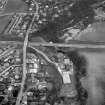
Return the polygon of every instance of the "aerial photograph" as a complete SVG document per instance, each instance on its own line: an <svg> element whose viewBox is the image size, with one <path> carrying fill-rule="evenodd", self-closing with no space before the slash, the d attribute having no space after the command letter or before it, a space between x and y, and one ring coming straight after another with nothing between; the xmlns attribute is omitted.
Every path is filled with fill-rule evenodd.
<svg viewBox="0 0 105 105"><path fill-rule="evenodd" d="M105 105L105 0L0 0L0 105Z"/></svg>

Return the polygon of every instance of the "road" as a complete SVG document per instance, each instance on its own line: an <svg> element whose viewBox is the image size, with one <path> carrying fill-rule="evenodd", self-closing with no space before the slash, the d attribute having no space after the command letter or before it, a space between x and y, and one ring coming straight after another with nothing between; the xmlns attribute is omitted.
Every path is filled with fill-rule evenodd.
<svg viewBox="0 0 105 105"><path fill-rule="evenodd" d="M15 47L11 47L13 48L10 48L5 51L1 54L0 55L0 60L1 58L6 56L14 51Z"/></svg>
<svg viewBox="0 0 105 105"><path fill-rule="evenodd" d="M9 16L13 15L15 13L7 13L3 14L0 14L0 17Z"/></svg>
<svg viewBox="0 0 105 105"><path fill-rule="evenodd" d="M31 46L30 48L31 48L41 55L50 63L54 65L61 75L62 77L62 71L58 65L59 65L59 64L55 62L50 60L50 58L48 58L48 56L44 53L36 48Z"/></svg>
<svg viewBox="0 0 105 105"><path fill-rule="evenodd" d="M38 10L39 8L37 2L35 2L36 6L36 12L33 17L28 29L26 33L26 34L23 47L23 73L21 85L21 88L17 98L16 105L20 105L23 94L24 86L26 78L27 71L26 64L26 57L27 49L28 41L28 37L30 33L30 30L36 17L38 17Z"/></svg>
<svg viewBox="0 0 105 105"><path fill-rule="evenodd" d="M87 48L88 49L105 49L105 43L94 43L96 44L89 43L85 44L87 43L72 43L68 44L56 43L29 43L29 46L37 46L41 47L39 46L50 47L58 47L71 48L85 49Z"/></svg>
<svg viewBox="0 0 105 105"><path fill-rule="evenodd" d="M0 17L9 16L16 14L23 15L32 14L36 14L36 13L24 12L18 12L14 13L16 12L12 12L10 13L6 13L0 14Z"/></svg>
<svg viewBox="0 0 105 105"><path fill-rule="evenodd" d="M0 72L0 76L2 76L4 74L12 68L16 67L20 67L20 65L14 65L10 66L4 70L5 71Z"/></svg>
<svg viewBox="0 0 105 105"><path fill-rule="evenodd" d="M28 42L28 47L37 47L35 46L39 47L37 46L42 47L40 46L47 47L59 47L64 48L62 47L67 48L76 48L80 49L78 48L83 49L87 49L85 48L89 49L87 48L92 49L105 49L105 42L98 42L92 43L88 42L86 43L81 41L79 44L78 41L74 41L76 42L67 43L69 44L59 43L41 43L37 42L39 43L35 42ZM5 43L12 45L12 44L17 45L23 45L23 42L19 41L0 41L0 44L7 44Z"/></svg>

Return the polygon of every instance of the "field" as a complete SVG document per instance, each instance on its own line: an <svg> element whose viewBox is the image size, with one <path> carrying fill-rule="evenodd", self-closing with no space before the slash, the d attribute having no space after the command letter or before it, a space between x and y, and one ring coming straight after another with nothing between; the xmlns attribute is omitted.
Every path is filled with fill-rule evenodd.
<svg viewBox="0 0 105 105"><path fill-rule="evenodd" d="M86 41L105 41L105 22L99 22L101 23L96 23L92 24L93 32L90 31L89 33L89 31L81 33L80 38L79 36L79 40ZM86 30L85 29L85 31L86 31Z"/></svg>
<svg viewBox="0 0 105 105"><path fill-rule="evenodd" d="M16 12L25 12L27 8L26 4L23 2L21 1L23 0L8 0L8 2L5 9L3 13L7 13Z"/></svg>
<svg viewBox="0 0 105 105"><path fill-rule="evenodd" d="M88 98L89 96L88 100L87 105L100 105L104 102L105 96L105 90L104 92L105 86L105 79L104 81L105 75L105 51L101 51L97 50L98 51L80 51L80 53L82 56L83 54L87 61L87 76L83 79L81 80L83 85L88 91Z"/></svg>

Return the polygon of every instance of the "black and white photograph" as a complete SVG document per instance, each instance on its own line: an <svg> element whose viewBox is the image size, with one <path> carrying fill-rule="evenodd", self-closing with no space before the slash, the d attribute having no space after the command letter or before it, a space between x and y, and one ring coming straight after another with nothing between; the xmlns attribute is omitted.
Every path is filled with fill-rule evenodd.
<svg viewBox="0 0 105 105"><path fill-rule="evenodd" d="M105 105L105 0L0 0L0 105Z"/></svg>

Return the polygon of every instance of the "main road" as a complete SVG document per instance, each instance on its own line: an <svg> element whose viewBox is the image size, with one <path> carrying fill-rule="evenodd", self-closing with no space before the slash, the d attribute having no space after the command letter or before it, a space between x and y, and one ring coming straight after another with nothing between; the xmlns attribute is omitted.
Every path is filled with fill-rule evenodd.
<svg viewBox="0 0 105 105"><path fill-rule="evenodd" d="M68 48L72 48L83 49L87 49L85 48L90 49L105 49L105 42L92 42L86 41L88 42L84 41L86 42L82 41L73 41L71 42L66 44L64 43L51 43L47 42L49 43L45 42L47 43L35 42L28 42L28 47L32 46L35 47L42 47L40 46L45 47L53 47ZM0 41L0 43L1 45L7 43L5 44L16 45L23 45L23 42L19 41Z"/></svg>
<svg viewBox="0 0 105 105"><path fill-rule="evenodd" d="M29 26L28 30L27 30L24 42L23 49L23 74L22 78L21 87L17 98L16 105L20 105L21 103L22 98L24 89L24 86L26 78L27 71L26 64L26 55L27 51L28 39L30 32L32 26L35 19L38 18L38 11L39 7L37 3L38 2L35 2L36 6L36 11Z"/></svg>

